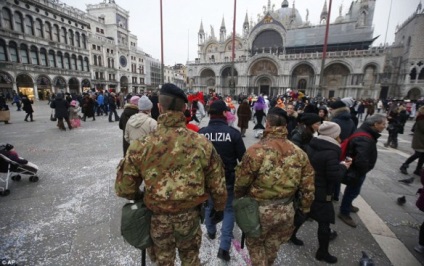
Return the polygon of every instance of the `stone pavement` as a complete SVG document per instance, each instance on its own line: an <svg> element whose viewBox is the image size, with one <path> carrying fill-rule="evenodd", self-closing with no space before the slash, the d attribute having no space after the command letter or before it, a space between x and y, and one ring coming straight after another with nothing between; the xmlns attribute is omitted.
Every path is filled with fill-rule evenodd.
<svg viewBox="0 0 424 266"><path fill-rule="evenodd" d="M50 119L50 109L45 101L34 103L34 122L24 122L24 112L18 112L12 107L10 126L0 122L0 142L12 143L20 155L39 166L39 182L31 183L26 176L19 182L10 182L10 196L0 198L0 264L15 261L20 265L140 265L140 252L125 243L120 235L120 212L125 200L115 196L114 189L115 168L122 156L122 133L117 122L110 123L105 115L93 121L82 122L82 128L61 132ZM388 137L385 133L379 142L379 158L376 168L369 173L360 198L354 203L361 208L359 214L352 217L360 222L356 229L350 228L337 218L333 227L340 236L330 244L331 253L338 257L340 265L358 265L362 250L367 252L377 265L423 265L424 256L415 252L413 248L417 243L419 226L424 219L424 215L415 206L415 193L420 185L417 177L411 185L400 184L397 180L406 177L398 172L399 165L411 154L409 129L413 123L409 121L404 135L400 135L399 150L383 148L382 143ZM324 265L314 259L317 243L316 222L306 222L297 235L305 242L305 246L299 247L289 244L282 245L275 265ZM219 245L219 240L210 241L204 234L200 258L203 265L224 265L216 256ZM249 265L248 251L240 249L240 230L236 227L229 265ZM250 128L245 139L246 147L257 141ZM408 201L403 207L394 203L399 195L405 195ZM408 169L412 174L416 162ZM207 125L205 119L201 125Z"/></svg>

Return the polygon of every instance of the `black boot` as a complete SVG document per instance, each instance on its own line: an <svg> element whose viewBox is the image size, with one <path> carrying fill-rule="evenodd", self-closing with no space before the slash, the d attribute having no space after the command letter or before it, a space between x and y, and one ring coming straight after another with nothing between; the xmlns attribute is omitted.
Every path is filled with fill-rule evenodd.
<svg viewBox="0 0 424 266"><path fill-rule="evenodd" d="M407 170L408 166L407 164L402 164L402 166L400 168L400 172L403 174L408 174Z"/></svg>
<svg viewBox="0 0 424 266"><path fill-rule="evenodd" d="M329 227L325 226L325 228L320 228L319 226L318 232L318 236L319 248L316 253L316 259L320 261L324 261L330 264L338 263L337 262L337 257L331 255L328 250L329 246L330 238L330 232L331 232Z"/></svg>

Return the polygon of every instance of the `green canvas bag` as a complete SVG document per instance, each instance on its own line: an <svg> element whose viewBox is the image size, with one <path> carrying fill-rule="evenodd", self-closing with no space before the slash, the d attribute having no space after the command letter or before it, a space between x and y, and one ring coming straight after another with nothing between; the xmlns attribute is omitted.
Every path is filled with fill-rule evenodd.
<svg viewBox="0 0 424 266"><path fill-rule="evenodd" d="M254 199L250 197L243 197L238 199L234 199L233 204L233 208L234 210L236 223L246 236L251 237L259 237L261 233L261 230L259 214L259 207L258 202Z"/></svg>
<svg viewBox="0 0 424 266"><path fill-rule="evenodd" d="M150 229L152 212L148 209L143 200L136 200L138 201L127 203L122 207L121 226L121 234L127 243L135 247L142 250L153 245L153 242L150 236Z"/></svg>

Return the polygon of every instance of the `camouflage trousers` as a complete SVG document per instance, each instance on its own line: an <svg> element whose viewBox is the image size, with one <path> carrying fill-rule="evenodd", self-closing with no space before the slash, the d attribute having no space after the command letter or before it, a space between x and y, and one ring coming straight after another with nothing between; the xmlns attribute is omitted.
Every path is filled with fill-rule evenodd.
<svg viewBox="0 0 424 266"><path fill-rule="evenodd" d="M170 266L175 264L176 254L175 249L177 248L183 266L187 265L200 265L199 253L201 242L202 232L200 226L200 220L199 211L194 209L178 214L153 214L151 221L151 227L150 232L154 245L153 247L156 259L157 266Z"/></svg>
<svg viewBox="0 0 424 266"><path fill-rule="evenodd" d="M264 266L272 265L276 258L281 244L287 242L290 238L294 230L294 224L293 226L295 212L292 203L285 205L279 203L275 204L260 205L259 208L261 229L262 231L260 237L256 238L248 237L246 239L246 244L248 248L252 264L255 266L259 265Z"/></svg>

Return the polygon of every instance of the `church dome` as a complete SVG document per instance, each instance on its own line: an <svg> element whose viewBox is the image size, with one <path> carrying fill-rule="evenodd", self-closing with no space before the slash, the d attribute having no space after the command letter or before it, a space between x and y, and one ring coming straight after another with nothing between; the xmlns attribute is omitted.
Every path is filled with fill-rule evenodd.
<svg viewBox="0 0 424 266"><path fill-rule="evenodd" d="M292 19L293 14L295 15L294 20L294 26L299 26L303 25L302 17L297 9L289 8L287 2L287 6L284 6L287 1L284 1L281 8L278 10L277 11L278 16L281 22L282 20L283 24L289 24Z"/></svg>
<svg viewBox="0 0 424 266"><path fill-rule="evenodd" d="M281 6L283 8L287 8L289 5L288 0L284 0Z"/></svg>

